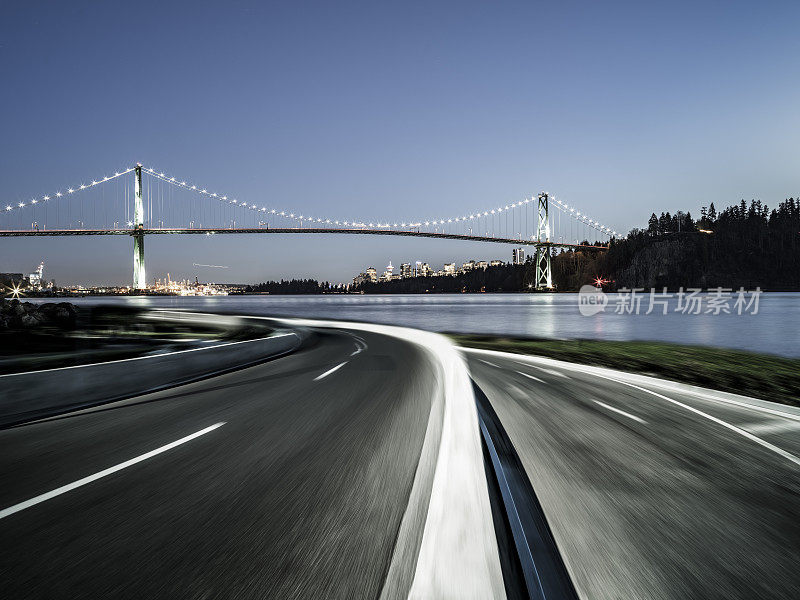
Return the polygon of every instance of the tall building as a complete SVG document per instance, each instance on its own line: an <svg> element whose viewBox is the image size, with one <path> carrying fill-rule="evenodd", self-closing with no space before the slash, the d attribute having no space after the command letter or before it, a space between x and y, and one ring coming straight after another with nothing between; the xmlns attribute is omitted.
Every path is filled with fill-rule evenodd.
<svg viewBox="0 0 800 600"><path fill-rule="evenodd" d="M391 281L393 278L393 274L394 268L390 260L389 263L386 268L381 278L382 280L387 281Z"/></svg>
<svg viewBox="0 0 800 600"><path fill-rule="evenodd" d="M516 248L512 250L512 260L513 264L517 265L524 264L525 260L525 252L524 248Z"/></svg>
<svg viewBox="0 0 800 600"><path fill-rule="evenodd" d="M402 263L400 269L400 274L401 278L409 278L413 277L412 267L410 263Z"/></svg>
<svg viewBox="0 0 800 600"><path fill-rule="evenodd" d="M369 279L370 282L375 283L376 283L378 278L376 269L374 267L370 267L366 269L366 274Z"/></svg>
<svg viewBox="0 0 800 600"><path fill-rule="evenodd" d="M455 275L456 271L455 270L455 263L447 263L443 265L443 271L445 275Z"/></svg>
<svg viewBox="0 0 800 600"><path fill-rule="evenodd" d="M417 262L417 275L423 277L427 277L431 275L431 269L428 263L423 263Z"/></svg>

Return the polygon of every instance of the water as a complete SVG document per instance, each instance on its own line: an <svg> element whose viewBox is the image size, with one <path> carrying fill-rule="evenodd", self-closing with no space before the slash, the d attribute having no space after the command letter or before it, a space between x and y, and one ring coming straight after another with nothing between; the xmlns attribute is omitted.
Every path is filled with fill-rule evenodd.
<svg viewBox="0 0 800 600"><path fill-rule="evenodd" d="M650 315L643 314L649 305L649 300L643 300L641 314L615 314L614 299L603 312L587 317L580 314L577 294L488 294L271 296L80 298L73 301L77 304L117 304L263 315L297 316L378 322L438 331L563 339L632 340L650 340L731 348L790 356L800 356L800 293L763 293L760 298L758 314L710 314L690 315L674 312L678 299L671 299L668 314L663 316L658 308Z"/></svg>

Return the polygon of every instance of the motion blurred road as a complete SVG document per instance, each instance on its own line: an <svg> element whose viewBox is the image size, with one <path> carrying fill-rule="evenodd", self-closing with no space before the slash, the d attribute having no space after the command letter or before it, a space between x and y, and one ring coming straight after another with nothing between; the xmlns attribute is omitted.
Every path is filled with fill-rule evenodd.
<svg viewBox="0 0 800 600"><path fill-rule="evenodd" d="M731 599L800 598L800 422L800 417L776 404L762 411L758 404L744 406L711 400L680 386L663 387L630 382L611 371L586 369L557 362L498 353L468 352L471 374L490 400L524 466L581 598L631 598L654 599L721 598Z"/></svg>
<svg viewBox="0 0 800 600"><path fill-rule="evenodd" d="M375 597L380 594L415 474L431 406L431 390L436 389L435 372L419 348L394 338L358 333L363 342L346 333L321 334L316 345L296 354L237 372L59 418L0 432L0 507L10 506L135 457L218 423L219 428L125 470L0 519L3 598L133 597L138 598L330 598Z"/></svg>
<svg viewBox="0 0 800 600"><path fill-rule="evenodd" d="M316 341L291 355L217 377L0 431L0 576L4 598L370 598L407 596L416 570L425 514L407 519L415 478L424 468L423 447L441 377L432 355L416 344L392 336L342 328L317 330ZM642 385L557 364L479 351L465 353L472 377L490 400L527 473L579 595L583 598L800 598L800 438L800 417L705 399L689 392ZM417 551L397 552L400 536L415 541ZM62 487L96 474L104 475L71 490Z"/></svg>

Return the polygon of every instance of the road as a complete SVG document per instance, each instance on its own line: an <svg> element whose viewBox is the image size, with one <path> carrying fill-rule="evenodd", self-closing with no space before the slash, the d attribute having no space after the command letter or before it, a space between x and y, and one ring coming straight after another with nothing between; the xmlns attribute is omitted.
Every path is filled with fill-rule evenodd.
<svg viewBox="0 0 800 600"><path fill-rule="evenodd" d="M438 336L385 327L300 323L317 329L310 343L294 354L210 379L0 431L0 578L6 598L307 598L504 597L505 591L489 502L467 369L493 406L526 471L580 598L796 598L800 596L800 458L800 418L754 406L717 402L680 387L664 387L618 374L501 354L466 352L466 363Z"/></svg>
<svg viewBox="0 0 800 600"><path fill-rule="evenodd" d="M580 597L595 599L639 598L646 599L717 598L750 600L758 598L800 599L800 421L796 413L785 415L778 404L767 410L711 400L690 390L689 386L649 385L644 378L627 378L611 370L576 368L564 363L480 351L468 353L471 373L494 407L526 470Z"/></svg>

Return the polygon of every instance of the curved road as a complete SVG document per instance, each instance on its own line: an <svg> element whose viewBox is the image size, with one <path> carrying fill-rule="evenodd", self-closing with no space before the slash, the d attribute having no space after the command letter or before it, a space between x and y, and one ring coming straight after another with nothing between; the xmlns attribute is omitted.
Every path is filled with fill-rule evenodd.
<svg viewBox="0 0 800 600"><path fill-rule="evenodd" d="M380 326L318 328L313 342L292 355L192 384L0 431L0 580L7 598L311 598L504 597L505 591L479 445L479 434L463 362L452 358L445 344L427 348L416 340L386 334ZM577 591L581 598L798 598L800 589L800 416L777 406L735 399L724 402L682 386L540 359L470 350L466 354L469 371L494 408L525 469ZM452 404L454 389L466 404Z"/></svg>

